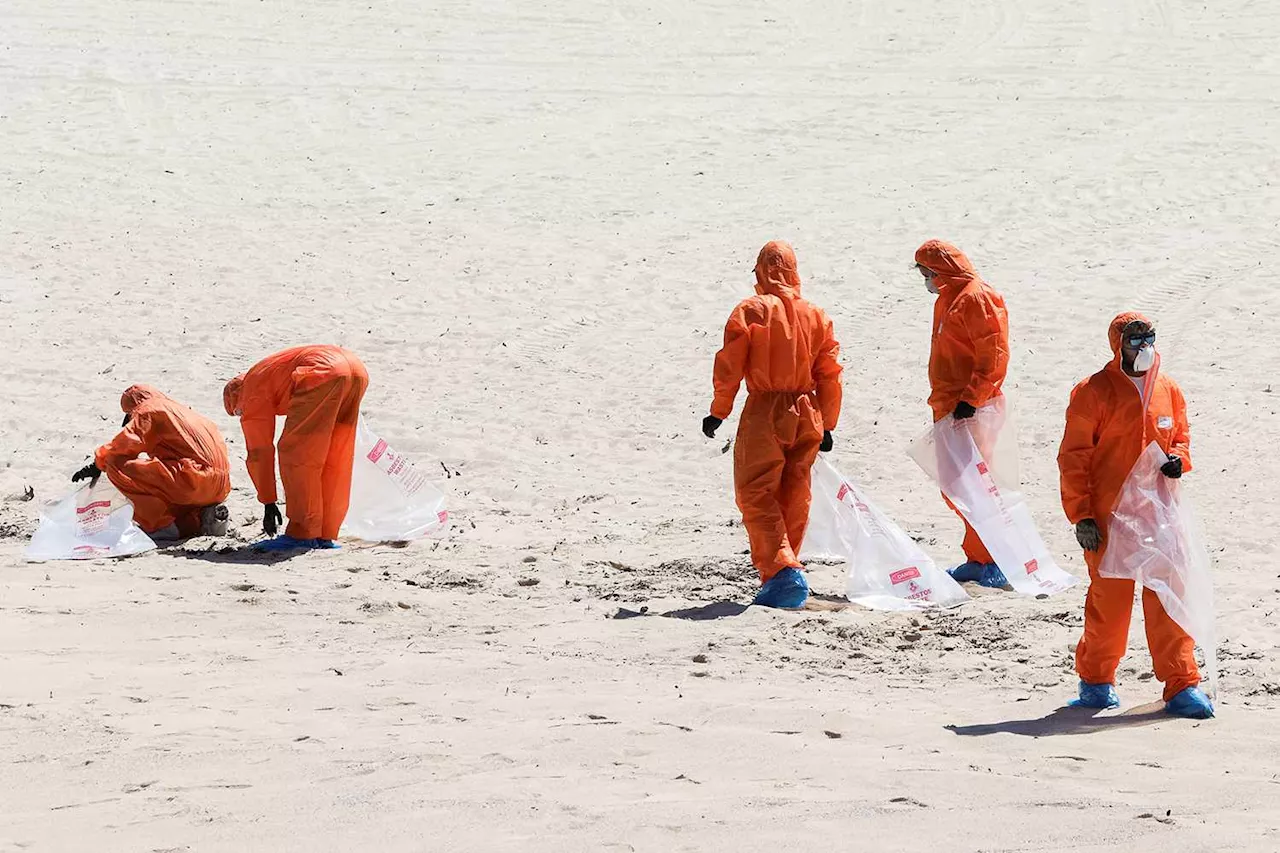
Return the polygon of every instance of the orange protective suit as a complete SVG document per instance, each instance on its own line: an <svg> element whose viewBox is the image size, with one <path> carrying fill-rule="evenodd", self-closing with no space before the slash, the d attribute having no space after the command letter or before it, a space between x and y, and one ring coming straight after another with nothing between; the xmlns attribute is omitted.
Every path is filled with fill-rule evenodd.
<svg viewBox="0 0 1280 853"><path fill-rule="evenodd" d="M748 395L739 423L734 458L735 495L750 541L752 560L764 583L781 569L801 566L797 558L808 522L810 499L810 471L826 430L834 430L839 420L842 393L839 351L832 323L823 310L801 298L795 253L786 242L767 243L759 254L756 267L756 294L737 305L726 324L723 347L715 357L711 414L722 421L730 416L741 381L746 380Z"/></svg>
<svg viewBox="0 0 1280 853"><path fill-rule="evenodd" d="M367 370L354 354L335 346L303 346L277 353L258 363L247 373L230 381L224 390L224 404L229 414L239 414L246 444L248 470L262 504L277 503L274 436L276 415L287 417L278 444L281 478L286 496L287 535L299 539L336 539L348 509L358 414L368 382Z"/></svg>
<svg viewBox="0 0 1280 853"><path fill-rule="evenodd" d="M1182 458L1184 472L1191 471L1190 440L1184 397L1175 381L1159 372L1159 362L1144 375L1142 392L1122 368L1121 338L1123 329L1134 320L1150 321L1138 313L1124 313L1113 319L1108 332L1114 358L1105 368L1074 387L1066 415L1066 427L1058 457L1063 508L1071 524L1093 517L1105 537L1100 550L1084 553L1091 581L1086 600L1084 633L1077 647L1076 664L1079 677L1089 684L1114 683L1116 669L1126 649L1134 592L1134 581L1099 577L1098 571L1105 549L1111 514L1130 471L1147 445L1154 439L1165 452ZM1157 679L1163 682L1166 701L1187 687L1199 684L1200 678L1193 654L1194 641L1166 613L1154 591L1142 590L1146 633Z"/></svg>
<svg viewBox="0 0 1280 853"><path fill-rule="evenodd" d="M934 307L930 355L928 368L931 391L929 402L936 422L953 413L958 403L964 401L979 409L998 396L1008 369L1009 356L1007 311L1002 296L980 278L968 258L954 245L935 239L923 243L915 253L915 262L935 273L934 284L939 290ZM967 560L991 564L994 560L976 532L961 515L965 530L963 549ZM944 497L944 501L955 512L955 506Z"/></svg>
<svg viewBox="0 0 1280 853"><path fill-rule="evenodd" d="M134 520L146 533L153 533L175 523L181 537L195 536L200 532L200 509L224 502L230 491L230 465L225 442L213 422L148 385L134 385L125 390L121 398L121 410L131 416L129 422L112 441L96 449L95 464L134 505Z"/></svg>

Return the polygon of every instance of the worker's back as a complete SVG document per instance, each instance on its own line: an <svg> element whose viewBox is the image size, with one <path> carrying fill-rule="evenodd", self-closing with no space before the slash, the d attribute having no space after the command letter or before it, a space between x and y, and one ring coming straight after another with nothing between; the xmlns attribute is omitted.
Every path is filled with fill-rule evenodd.
<svg viewBox="0 0 1280 853"><path fill-rule="evenodd" d="M753 297L743 303L742 309L747 322L749 339L744 374L748 393L783 391L805 393L816 389L815 365L828 333L830 322L824 311L798 295L778 295L769 293Z"/></svg>
<svg viewBox="0 0 1280 853"><path fill-rule="evenodd" d="M130 423L140 436L145 436L146 452L152 458L174 462L189 459L206 468L229 472L230 464L225 442L214 422L188 407L174 400L151 386L135 385L126 390L124 400L129 404Z"/></svg>

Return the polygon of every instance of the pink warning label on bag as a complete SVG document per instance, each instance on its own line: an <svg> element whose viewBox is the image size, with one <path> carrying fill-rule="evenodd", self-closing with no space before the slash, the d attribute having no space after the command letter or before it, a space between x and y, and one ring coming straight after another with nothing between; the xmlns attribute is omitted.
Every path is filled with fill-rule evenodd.
<svg viewBox="0 0 1280 853"><path fill-rule="evenodd" d="M891 573L890 578L891 584L896 585L903 582L921 577L920 571L915 567L908 567L908 568Z"/></svg>
<svg viewBox="0 0 1280 853"><path fill-rule="evenodd" d="M367 457L372 463L377 463L389 446L387 444L384 440L379 439L367 455Z"/></svg>
<svg viewBox="0 0 1280 853"><path fill-rule="evenodd" d="M976 465L978 472L982 475L986 475L989 470L988 466L985 462L981 461Z"/></svg>
<svg viewBox="0 0 1280 853"><path fill-rule="evenodd" d="M837 501L843 501L846 495L848 495L851 490L848 484L842 483L837 495Z"/></svg>
<svg viewBox="0 0 1280 853"><path fill-rule="evenodd" d="M1026 571L1028 575L1035 573L1039 568L1037 559L1032 559L1024 564Z"/></svg>
<svg viewBox="0 0 1280 853"><path fill-rule="evenodd" d="M110 509L111 504L110 501L96 501L83 506L78 506L76 509L77 514L85 514L100 509Z"/></svg>
<svg viewBox="0 0 1280 853"><path fill-rule="evenodd" d="M438 521L442 524L447 523L449 515L447 511L440 511L438 514Z"/></svg>

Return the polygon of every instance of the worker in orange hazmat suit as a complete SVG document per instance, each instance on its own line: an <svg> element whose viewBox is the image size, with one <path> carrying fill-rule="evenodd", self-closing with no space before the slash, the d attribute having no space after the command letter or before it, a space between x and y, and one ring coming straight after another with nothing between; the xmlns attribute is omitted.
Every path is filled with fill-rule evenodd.
<svg viewBox="0 0 1280 853"><path fill-rule="evenodd" d="M286 550L306 548L337 548L336 539L348 509L359 407L368 384L367 370L354 354L340 347L312 345L285 350L263 360L246 373L229 381L224 389L224 405L228 414L239 416L247 450L247 467L264 509L263 532L274 535L282 518L277 503L274 432L276 416L286 417L277 448L289 522L284 534L256 546L259 550Z"/></svg>
<svg viewBox="0 0 1280 853"><path fill-rule="evenodd" d="M132 385L123 392L120 405L125 415L122 430L112 441L98 448L93 462L72 476L73 483L87 478L95 482L102 472L133 504L134 520L143 531L161 540L202 535L225 535L228 512L222 504L230 492L230 465L224 440L213 422L148 385Z"/></svg>
<svg viewBox="0 0 1280 853"><path fill-rule="evenodd" d="M1176 478L1191 470L1190 439L1184 396L1175 381L1161 372L1153 323L1139 313L1123 313L1110 322L1109 339L1113 357L1106 367L1074 387L1066 415L1066 426L1058 457L1063 507L1085 555L1091 580L1086 599L1084 632L1076 650L1076 668L1080 679L1078 705L1097 709L1120 705L1114 686L1115 674L1126 647L1135 589L1133 580L1101 577L1097 572L1106 549L1111 514L1131 469L1153 439L1170 460L1160 469L1165 476ZM1163 697L1171 714L1200 718L1213 716L1213 706L1198 686L1201 679L1193 654L1194 640L1169 617L1152 589L1142 590L1146 633L1156 676L1164 685Z"/></svg>
<svg viewBox="0 0 1280 853"><path fill-rule="evenodd" d="M832 323L823 310L802 298L794 250L786 242L774 241L761 248L755 268L756 294L741 302L733 311L725 327L723 346L715 357L713 377L714 399L702 430L710 438L731 412L740 385L745 377L748 393L739 424L734 455L735 496L750 542L752 562L759 572L762 587L754 603L777 607L800 607L808 598L808 589L798 557L808 520L810 501L810 471L819 450L829 451L840 414L842 394L839 346L834 336Z"/></svg>
<svg viewBox="0 0 1280 853"><path fill-rule="evenodd" d="M979 277L969 259L955 246L935 238L922 244L915 253L915 263L930 293L935 294L928 371L931 389L929 401L935 423L951 414L957 421L971 418L978 409L999 397L1009 364L1008 319L1003 297ZM967 561L950 572L957 581L977 581L985 586L1004 587L1008 582L974 529L944 496L947 505L961 517L965 531L962 546Z"/></svg>

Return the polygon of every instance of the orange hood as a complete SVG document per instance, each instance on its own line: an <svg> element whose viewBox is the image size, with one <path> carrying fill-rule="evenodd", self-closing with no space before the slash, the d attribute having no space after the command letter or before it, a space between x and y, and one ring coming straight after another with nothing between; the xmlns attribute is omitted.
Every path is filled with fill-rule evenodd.
<svg viewBox="0 0 1280 853"><path fill-rule="evenodd" d="M760 251L755 268L756 283L756 292L760 295L770 294L781 297L799 297L801 281L798 274L796 257L793 248L785 241L769 241Z"/></svg>
<svg viewBox="0 0 1280 853"><path fill-rule="evenodd" d="M1137 312L1125 312L1118 315L1111 321L1108 332L1109 343L1114 356L1118 359L1122 357L1121 348L1123 331L1130 324L1137 321L1144 322L1154 329L1154 324L1145 316Z"/></svg>
<svg viewBox="0 0 1280 853"><path fill-rule="evenodd" d="M163 393L153 386L141 384L131 386L124 391L120 401L122 412L129 414L144 403L153 399L166 397Z"/></svg>
<svg viewBox="0 0 1280 853"><path fill-rule="evenodd" d="M236 416L236 411L240 406L241 391L244 383L245 375L242 374L228 381L224 387L223 393L224 409L229 416Z"/></svg>
<svg viewBox="0 0 1280 853"><path fill-rule="evenodd" d="M961 287L980 278L974 267L965 254L952 244L936 239L930 239L923 244L915 251L915 262L935 273L935 284L940 291Z"/></svg>

